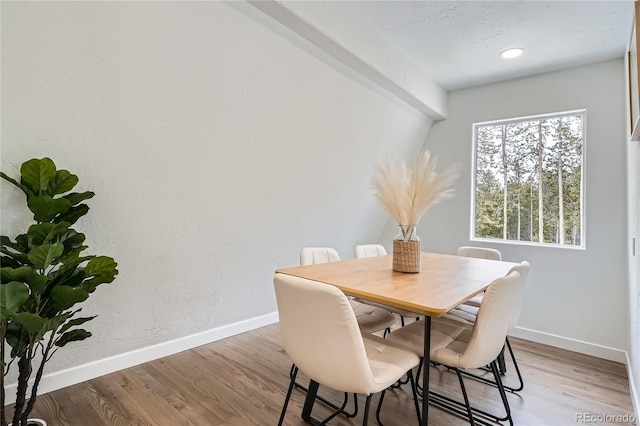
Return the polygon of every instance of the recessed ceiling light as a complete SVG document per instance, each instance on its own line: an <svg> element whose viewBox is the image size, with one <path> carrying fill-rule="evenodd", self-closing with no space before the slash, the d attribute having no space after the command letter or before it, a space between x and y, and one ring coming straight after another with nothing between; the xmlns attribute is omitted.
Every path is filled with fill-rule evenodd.
<svg viewBox="0 0 640 426"><path fill-rule="evenodd" d="M518 57L522 55L524 51L524 49L520 48L512 48L504 50L500 54L501 58L509 59Z"/></svg>

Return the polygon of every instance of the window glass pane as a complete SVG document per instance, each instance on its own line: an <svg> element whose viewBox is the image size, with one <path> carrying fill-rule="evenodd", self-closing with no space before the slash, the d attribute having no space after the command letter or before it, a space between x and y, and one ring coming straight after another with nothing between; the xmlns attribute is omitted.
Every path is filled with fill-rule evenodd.
<svg viewBox="0 0 640 426"><path fill-rule="evenodd" d="M582 176L585 110L543 116L474 124L475 161L475 176L473 237L547 244L583 246L583 180Z"/></svg>

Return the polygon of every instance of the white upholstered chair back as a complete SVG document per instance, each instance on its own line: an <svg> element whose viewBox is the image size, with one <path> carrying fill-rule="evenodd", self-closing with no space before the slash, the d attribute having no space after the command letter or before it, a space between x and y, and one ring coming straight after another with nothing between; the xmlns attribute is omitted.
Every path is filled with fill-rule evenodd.
<svg viewBox="0 0 640 426"><path fill-rule="evenodd" d="M282 274L276 274L274 281L283 347L295 365L312 379L322 384L343 392L368 394L375 386L361 333L353 311L347 297L335 287L310 280Z"/></svg>
<svg viewBox="0 0 640 426"><path fill-rule="evenodd" d="M530 264L526 261L522 261L520 264L511 268L510 272L517 271L521 277L521 281L517 287L517 292L515 296L514 303L515 305L512 310L512 315L509 324L509 331L513 330L517 323L520 314L523 301L524 291L525 286L527 281L530 269Z"/></svg>
<svg viewBox="0 0 640 426"><path fill-rule="evenodd" d="M355 258L357 259L371 257L382 256L387 255L387 252L383 245L377 244L367 244L365 245L357 245L355 248Z"/></svg>
<svg viewBox="0 0 640 426"><path fill-rule="evenodd" d="M386 329L392 325L395 321L395 317L389 312L380 307L376 307L364 304L352 298L349 298L353 310L355 311L356 317L360 327L364 332L371 333ZM300 262L301 266L341 261L339 255L335 249L327 247L306 247L301 250L300 257Z"/></svg>
<svg viewBox="0 0 640 426"><path fill-rule="evenodd" d="M386 249L381 244L367 244L365 245L357 245L355 248L355 258L358 259L381 256L387 255ZM401 323L404 327L404 317L417 317L418 314L404 310L387 306L374 302L366 301L362 301L363 303L378 307L400 315Z"/></svg>
<svg viewBox="0 0 640 426"><path fill-rule="evenodd" d="M501 255L500 251L494 249L479 247L463 246L458 248L456 254L460 256L479 258L494 260L501 260Z"/></svg>
<svg viewBox="0 0 640 426"><path fill-rule="evenodd" d="M486 290L467 346L460 356L458 368L477 368L488 364L496 359L503 347L517 303L516 299L521 286L523 285L522 278L519 272L513 271L506 276L495 280Z"/></svg>
<svg viewBox="0 0 640 426"><path fill-rule="evenodd" d="M338 253L335 249L326 247L306 247L301 250L300 257L300 265L304 266L307 265L340 261L340 257Z"/></svg>

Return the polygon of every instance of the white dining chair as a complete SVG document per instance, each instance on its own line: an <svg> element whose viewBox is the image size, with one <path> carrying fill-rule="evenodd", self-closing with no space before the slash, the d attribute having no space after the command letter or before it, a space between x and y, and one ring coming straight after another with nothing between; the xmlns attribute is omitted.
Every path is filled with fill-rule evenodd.
<svg viewBox="0 0 640 426"><path fill-rule="evenodd" d="M523 278L518 271L511 271L507 276L493 281L487 289L475 322L470 326L464 324L433 318L431 324L430 361L447 367L456 372L460 385L464 402L459 401L430 392L431 402L455 410L450 403L464 408L471 424L475 424L474 413L489 417L498 422L507 421L513 424L510 407L501 378L496 365L496 360L504 345L511 321L517 310L517 298L523 284ZM502 417L471 406L462 375L464 370L481 368L490 365L506 414ZM402 344L411 349L420 357L424 357L424 326L421 320L392 332L386 339L392 342Z"/></svg>
<svg viewBox="0 0 640 426"><path fill-rule="evenodd" d="M461 246L456 250L456 255L460 256L493 260L497 260L498 261L502 260L501 252L499 250L488 248L483 247L465 246ZM464 303L471 306L479 306L482 301L482 294L481 294Z"/></svg>
<svg viewBox="0 0 640 426"><path fill-rule="evenodd" d="M355 258L358 259L374 257L387 255L386 249L381 244L366 244L364 245L357 245L354 250ZM405 326L405 317L419 319L419 315L413 312L380 304L375 302L368 301L360 299L355 299L362 303L383 309L396 314L399 316L401 322L401 326Z"/></svg>
<svg viewBox="0 0 640 426"><path fill-rule="evenodd" d="M419 357L414 352L394 344L389 344L383 339L375 335L363 334L358 324L349 300L339 289L331 285L284 274L276 274L274 281L283 348L296 367L293 373L284 403L278 425L282 425L298 371L301 371L316 383L344 393L345 403L320 424L310 416L309 421L322 425L343 412L349 393L367 395L362 424L367 426L372 395L382 391L375 416L380 424L380 411L386 389L408 373L410 378L417 418L420 425L420 411L412 371L418 365ZM316 397L308 394L307 398Z"/></svg>
<svg viewBox="0 0 640 426"><path fill-rule="evenodd" d="M351 297L347 297L354 313L359 327L364 333L373 333L384 330L384 337L391 331L391 325L395 323L395 318L393 314L387 310L372 306L367 305L358 301ZM335 249L328 247L304 247L300 253L300 265L302 266L327 263L340 261L340 257L338 253ZM307 387L295 381L295 373L297 366L293 364L290 371L290 375L295 387L305 392L310 391ZM354 394L354 408L353 412L349 413L343 410L345 416L350 418L355 417L358 413L357 395ZM339 408L331 402L320 396L317 398L326 405L335 409Z"/></svg>
<svg viewBox="0 0 640 426"><path fill-rule="evenodd" d="M396 320L393 314L386 309L366 304L349 297L350 302L355 313L359 325L362 330L367 333L374 333L378 331L385 330L385 334L390 331L390 327L394 324ZM300 262L301 266L339 261L340 257L338 253L335 249L327 247L306 247L301 250L300 257Z"/></svg>
<svg viewBox="0 0 640 426"><path fill-rule="evenodd" d="M456 255L461 256L467 257L480 258L492 260L501 260L501 251L494 249L481 247L467 246L461 246L456 250Z"/></svg>
<svg viewBox="0 0 640 426"><path fill-rule="evenodd" d="M354 254L356 259L371 257L380 256L384 256L388 254L384 246L380 244L363 244L355 246Z"/></svg>
<svg viewBox="0 0 640 426"><path fill-rule="evenodd" d="M319 264L340 261L340 257L338 253L335 249L328 247L306 247L301 250L300 255L300 265L302 266L306 265Z"/></svg>
<svg viewBox="0 0 640 426"><path fill-rule="evenodd" d="M473 324L476 320L478 312L484 296L484 293L463 304L458 306L443 316L440 320L447 320L460 322L468 324ZM516 300L516 308L510 321L509 332L513 331L517 323L521 310L524 288L528 279L530 268L530 264L525 261L510 270L519 272L523 278L523 284L520 288ZM524 389L524 380L519 367L515 354L507 336L505 339L505 347L508 351L513 364L518 382L516 386L507 385L503 386L508 390L514 392L519 392ZM505 375L507 371L504 350L499 355L497 361L499 370L501 374ZM487 379L480 375L468 373L466 374L478 380L485 382L493 383L493 381ZM495 258L501 254L496 250L492 250L499 254L493 254L494 258L491 260L500 260Z"/></svg>

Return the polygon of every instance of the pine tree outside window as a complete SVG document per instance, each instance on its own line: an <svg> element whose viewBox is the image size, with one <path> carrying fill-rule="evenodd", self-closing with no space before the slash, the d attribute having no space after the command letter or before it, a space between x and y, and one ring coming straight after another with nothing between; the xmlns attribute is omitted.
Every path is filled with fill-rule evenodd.
<svg viewBox="0 0 640 426"><path fill-rule="evenodd" d="M584 228L584 181L583 177L585 110L581 110L473 124L474 144L473 204L471 238L475 240L503 241L575 247L585 247Z"/></svg>

